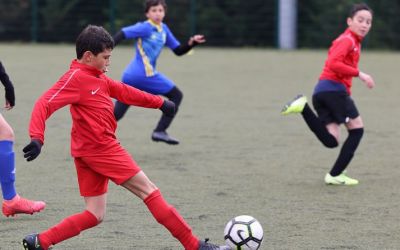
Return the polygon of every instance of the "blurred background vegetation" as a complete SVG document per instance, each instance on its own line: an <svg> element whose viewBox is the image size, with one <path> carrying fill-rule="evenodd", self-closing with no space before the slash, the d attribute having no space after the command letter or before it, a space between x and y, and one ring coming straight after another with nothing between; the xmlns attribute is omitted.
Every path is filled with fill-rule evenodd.
<svg viewBox="0 0 400 250"><path fill-rule="evenodd" d="M73 43L79 32L88 24L102 25L112 33L123 27L145 19L143 11L143 0L0 0L0 42L15 41L32 42L54 42ZM277 48L277 25L278 0L167 0L168 12L165 21L179 40L184 41L191 35L195 33L201 33L207 36L207 46L241 47L245 46ZM360 1L348 0L298 0L297 9L297 47L302 48L323 48L328 47L332 40L346 28L346 18L351 4ZM363 46L375 49L400 49L400 0L368 0L364 1L374 9L373 27Z"/></svg>

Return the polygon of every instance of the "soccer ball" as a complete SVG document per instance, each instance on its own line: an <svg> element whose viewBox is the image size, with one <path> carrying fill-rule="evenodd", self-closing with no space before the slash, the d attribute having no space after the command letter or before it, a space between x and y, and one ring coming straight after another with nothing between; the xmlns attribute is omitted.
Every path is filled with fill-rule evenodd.
<svg viewBox="0 0 400 250"><path fill-rule="evenodd" d="M224 231L224 238L227 244L234 250L257 250L260 246L263 239L263 230L261 225L258 220L257 220L251 216L245 215L240 215L230 220L226 225Z"/></svg>

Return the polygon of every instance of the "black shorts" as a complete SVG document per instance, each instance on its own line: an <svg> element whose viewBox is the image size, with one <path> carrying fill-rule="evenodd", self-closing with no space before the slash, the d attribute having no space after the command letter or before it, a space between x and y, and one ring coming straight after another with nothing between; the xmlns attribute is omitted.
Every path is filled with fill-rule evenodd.
<svg viewBox="0 0 400 250"><path fill-rule="evenodd" d="M335 123L340 124L348 122L349 118L353 119L359 116L359 113L356 107L354 102L347 92L341 91L329 91L325 92L320 92L313 95L312 99L313 105L320 119L324 124Z"/></svg>

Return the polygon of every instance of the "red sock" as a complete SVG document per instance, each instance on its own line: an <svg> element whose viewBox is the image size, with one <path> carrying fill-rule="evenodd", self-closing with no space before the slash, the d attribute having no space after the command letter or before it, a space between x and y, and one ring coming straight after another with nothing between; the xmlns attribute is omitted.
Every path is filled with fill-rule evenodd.
<svg viewBox="0 0 400 250"><path fill-rule="evenodd" d="M198 250L199 245L199 241L197 237L193 235L191 228L189 226L179 214L175 208L167 203L162 196L159 190L156 190L144 199L144 204L145 203L152 214L157 221L168 229L175 238L179 240L186 250Z"/></svg>
<svg viewBox="0 0 400 250"><path fill-rule="evenodd" d="M54 245L69 238L73 237L80 234L80 232L89 228L96 226L98 222L97 218L89 211L85 210L84 212L72 215L73 216L68 217L63 220L58 224L39 234L39 238L41 245L43 249L48 249L49 246Z"/></svg>

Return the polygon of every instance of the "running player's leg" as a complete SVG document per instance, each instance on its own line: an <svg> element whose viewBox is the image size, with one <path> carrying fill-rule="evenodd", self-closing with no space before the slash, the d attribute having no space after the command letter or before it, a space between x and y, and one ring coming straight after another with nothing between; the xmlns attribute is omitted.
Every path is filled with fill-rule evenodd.
<svg viewBox="0 0 400 250"><path fill-rule="evenodd" d="M348 131L348 136L343 144L337 159L334 164L329 174L332 177L337 177L342 180L338 183L326 183L330 184L353 185L358 184L358 180L349 177L343 172L347 167L352 159L359 144L362 138L364 130L363 127L364 127L363 122L353 101L350 97L347 97L345 103L345 112L344 116L347 117L345 125ZM330 179L328 175L328 179Z"/></svg>
<svg viewBox="0 0 400 250"><path fill-rule="evenodd" d="M143 83L140 84L139 88L150 93L158 95L162 95L166 97L175 103L177 109L178 109L183 97L182 93L175 85L172 80L160 73L159 73L151 77L146 77L146 85ZM163 114L162 115L157 125L152 134L152 141L160 141L164 142L168 144L179 144L179 141L168 134L166 130L168 129L176 115L176 113L173 117L169 117Z"/></svg>
<svg viewBox="0 0 400 250"><path fill-rule="evenodd" d="M41 211L45 208L45 203L41 201L31 201L19 196L16 191L15 184L15 154L13 149L14 139L14 135L13 131L11 127L0 113L0 181L3 198L2 211L5 216L13 216L20 213L31 214Z"/></svg>
<svg viewBox="0 0 400 250"><path fill-rule="evenodd" d="M331 176L336 176L342 174L352 159L356 150L358 147L363 135L364 130L362 120L360 116L351 120L345 125L348 129L348 136L344 142L338 157L330 172Z"/></svg>
<svg viewBox="0 0 400 250"><path fill-rule="evenodd" d="M143 91L156 95L161 95L165 96L175 103L177 109L182 101L183 96L182 92L178 89L172 81L160 73L157 73L156 75L149 77L138 74L129 74L125 72L122 78L122 81L127 84ZM163 115L162 116L159 121L157 126L153 132L151 138L155 141L160 141L165 142L169 144L179 144L178 140L168 135L166 130L170 125L174 117L170 117ZM114 114L117 120L121 119L127 110L129 106L126 105L117 101L114 110Z"/></svg>
<svg viewBox="0 0 400 250"><path fill-rule="evenodd" d="M158 132L162 131L166 131L169 127L177 113L179 109L180 104L183 98L183 94L180 90L180 89L175 86L167 93L163 95L168 98L168 99L175 103L176 111L174 116L167 116L163 114L158 123L157 126L154 131L158 131Z"/></svg>
<svg viewBox="0 0 400 250"><path fill-rule="evenodd" d="M327 129L326 124L333 122L329 119L329 109L326 108L323 101L325 97L324 94L317 94L313 96L313 104L318 113L318 116L314 113L310 107L307 102L307 98L303 95L299 95L285 105L281 113L285 115L290 114L296 113L300 113L311 131L312 131L323 145L329 148L333 148L338 146L338 141Z"/></svg>
<svg viewBox="0 0 400 250"><path fill-rule="evenodd" d="M323 123L319 118L312 110L307 103L301 113L302 116L309 128L316 136L323 145L329 148L333 148L338 146L338 138L330 132L334 130L333 128L335 126L333 125L332 124L328 126ZM329 127L333 127L332 128L331 130L326 129Z"/></svg>

